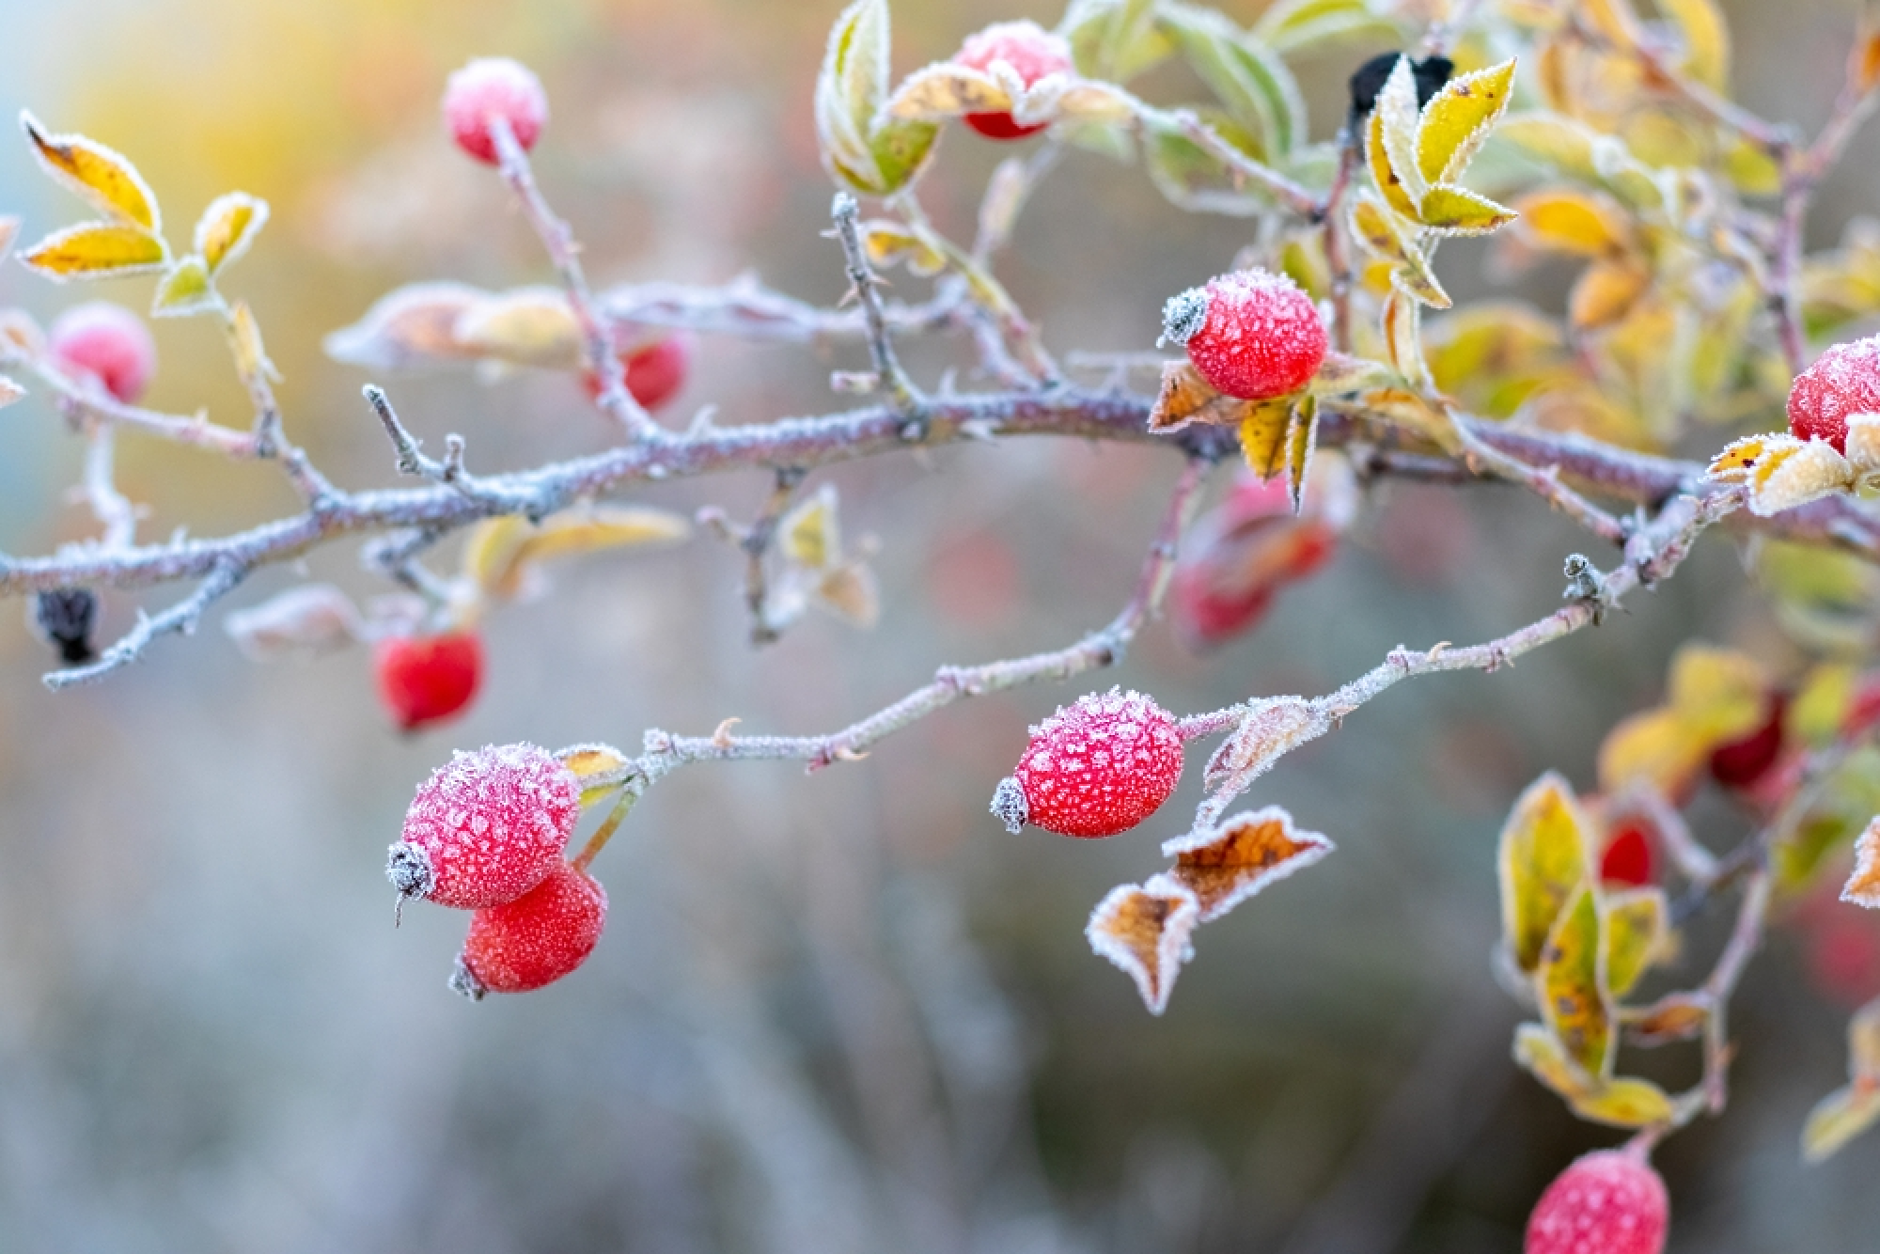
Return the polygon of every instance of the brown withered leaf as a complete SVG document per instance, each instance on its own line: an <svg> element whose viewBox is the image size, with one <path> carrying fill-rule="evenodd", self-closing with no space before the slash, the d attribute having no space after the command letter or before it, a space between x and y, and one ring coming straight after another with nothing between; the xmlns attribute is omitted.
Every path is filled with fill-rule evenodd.
<svg viewBox="0 0 1880 1254"><path fill-rule="evenodd" d="M1149 417L1149 430L1153 432L1171 431L1195 422L1232 426L1239 424L1252 413L1253 403L1222 395L1206 382L1188 361L1178 360L1164 364L1161 391Z"/></svg>
<svg viewBox="0 0 1880 1254"><path fill-rule="evenodd" d="M1694 994L1679 992L1669 994L1648 1006L1622 1015L1630 1039L1640 1045L1648 1047L1695 1039L1702 1034L1710 1013L1708 1002Z"/></svg>
<svg viewBox="0 0 1880 1254"><path fill-rule="evenodd" d="M1167 875L1194 895L1200 907L1199 922L1206 922L1220 917L1273 882L1317 862L1334 848L1332 841L1320 833L1295 829L1292 816L1280 806L1229 816L1214 828L1169 840L1162 845L1162 852L1177 859Z"/></svg>
<svg viewBox="0 0 1880 1254"><path fill-rule="evenodd" d="M1191 955L1190 939L1199 919L1199 902L1189 890L1165 875L1156 875L1143 885L1125 884L1112 889L1094 909L1085 932L1094 950L1133 978L1148 1010L1157 1016L1163 1013L1182 963Z"/></svg>
<svg viewBox="0 0 1880 1254"><path fill-rule="evenodd" d="M1871 909L1880 909L1880 816L1877 816L1858 837L1855 844L1856 864L1841 893L1842 900Z"/></svg>
<svg viewBox="0 0 1880 1254"><path fill-rule="evenodd" d="M1253 702L1237 728L1212 756L1205 769L1204 782L1210 792L1228 789L1237 793L1274 764L1285 753L1324 734L1332 726L1328 717L1312 702L1298 695L1262 699Z"/></svg>

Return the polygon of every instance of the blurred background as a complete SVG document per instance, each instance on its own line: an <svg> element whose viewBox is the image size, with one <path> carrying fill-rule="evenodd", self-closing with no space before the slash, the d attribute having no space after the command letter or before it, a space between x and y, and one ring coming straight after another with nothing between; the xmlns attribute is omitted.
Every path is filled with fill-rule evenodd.
<svg viewBox="0 0 1880 1254"><path fill-rule="evenodd" d="M1671 650L1693 635L1792 662L1723 537L1618 618L1497 675L1433 678L1398 689L1261 781L1255 793L1336 840L1337 854L1209 929L1161 1019L1081 936L1092 903L1160 866L1164 821L1101 844L1004 833L985 806L1034 722L1087 688L1121 681L1188 713L1257 693L1323 693L1403 644L1487 639L1549 610L1580 535L1525 495L1378 485L1331 568L1285 596L1256 634L1200 657L1156 624L1114 674L967 703L811 779L789 764L690 767L653 791L596 866L613 900L607 936L582 971L545 991L470 1005L444 989L464 916L414 907L396 932L382 863L414 786L454 748L515 740L636 744L643 729L826 732L928 679L935 667L1057 647L1109 618L1125 599L1178 464L1164 451L1032 440L833 468L849 534L877 537L885 613L872 633L814 617L762 652L747 643L737 554L709 540L560 569L551 595L490 618L488 686L463 722L407 739L377 709L364 650L297 667L249 665L212 621L105 684L52 696L38 682L52 657L13 616L0 634L0 1250L28 1252L852 1252L1513 1251L1532 1199L1573 1154L1619 1137L1581 1124L1507 1059L1517 1008L1492 983L1495 835L1517 791L1548 766L1587 788L1603 730L1658 696ZM516 55L542 74L554 108L537 169L598 281L723 282L744 271L819 304L843 294L808 99L835 3L432 0L12 0L1 103L127 152L161 195L174 239L215 194L238 187L269 199L274 218L228 283L260 316L294 437L345 487L393 483L390 451L357 394L364 375L323 358L319 341L398 283L447 276L495 288L553 279L497 179L447 144L435 108L445 75L470 55ZM1846 1010L1880 989L1880 938L1848 907L1852 959L1837 966L1778 928L1739 996L1733 1105L1664 1146L1677 1252L1869 1251L1880 1228L1880 1136L1805 1170L1795 1140L1809 1105L1841 1080ZM1003 274L1055 349L1146 350L1165 297L1226 267L1246 225L1177 213L1132 170L1073 153L1027 211ZM401 412L422 437L464 432L477 469L523 466L600 447L610 434L571 379L542 374L484 386L463 375L392 380ZM1748 106L1813 129L1825 115L1858 12L1855 2L1736 3L1737 83ZM277 472L126 436L120 482L151 510L141 535L226 533L295 508ZM0 417L0 551L39 554L93 529L73 484L81 448L38 398ZM703 340L679 410L714 403L725 425L837 409L827 378L863 356ZM211 324L164 322L151 407L245 423L248 410ZM987 20L1060 13L1038 0L895 4L897 73L946 55ZM999 149L952 132L923 191L939 224L964 233ZM0 144L0 202L31 238L79 216L17 144ZM1880 138L1866 135L1819 200L1813 243L1880 201ZM750 517L770 488L756 473L635 491L633 501ZM233 604L251 604L309 575L371 594L352 544L254 578ZM1361 48L1298 66L1327 138ZM0 299L46 318L81 298L6 265ZM1444 250L1444 278L1459 299L1495 290L1475 249ZM922 380L965 359L946 343L908 349ZM1557 310L1567 277L1543 268L1523 293ZM1669 1050L1652 1074L1688 1083L1696 1058ZM1715 919L1691 934L1688 972L1709 963ZM122 631L140 602L109 594L105 630ZM95 292L143 308L147 279ZM1194 769L1167 813L1184 816L1200 785ZM1172 70L1144 90L1186 90Z"/></svg>

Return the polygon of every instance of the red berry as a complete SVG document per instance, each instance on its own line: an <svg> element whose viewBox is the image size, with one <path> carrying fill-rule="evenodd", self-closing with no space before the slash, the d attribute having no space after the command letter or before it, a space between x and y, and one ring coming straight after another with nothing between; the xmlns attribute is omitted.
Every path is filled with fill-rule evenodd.
<svg viewBox="0 0 1880 1254"><path fill-rule="evenodd" d="M48 334L48 349L53 359L68 373L93 377L113 398L130 405L142 396L156 368L156 347L145 322L124 307L103 301L82 304L66 310L52 324Z"/></svg>
<svg viewBox="0 0 1880 1254"><path fill-rule="evenodd" d="M649 411L655 410L678 392L685 382L690 362L690 351L684 339L677 336L670 336L621 356L627 390L642 407ZM601 390L599 380L589 373L582 380L590 398L597 399Z"/></svg>
<svg viewBox="0 0 1880 1254"><path fill-rule="evenodd" d="M1787 402L1790 432L1799 439L1824 439L1840 452L1845 452L1848 417L1859 414L1880 413L1880 335L1832 346L1794 380Z"/></svg>
<svg viewBox="0 0 1880 1254"><path fill-rule="evenodd" d="M1253 268L1212 279L1204 288L1191 289L1170 299L1165 306L1164 340L1184 345L1195 368L1218 392L1238 398L1260 400L1288 395L1302 389L1316 373L1328 349L1328 335L1311 299L1288 277Z"/></svg>
<svg viewBox="0 0 1880 1254"><path fill-rule="evenodd" d="M1601 856L1599 878L1603 884L1636 887L1652 884L1655 878L1655 856L1651 828L1646 820L1634 818L1626 821L1614 830Z"/></svg>
<svg viewBox="0 0 1880 1254"><path fill-rule="evenodd" d="M557 866L580 814L580 786L569 768L541 748L528 744L516 744L458 753L419 787L404 822L401 841L390 847L387 874L402 896L431 900L447 907L474 909L512 901L542 881Z"/></svg>
<svg viewBox="0 0 1880 1254"><path fill-rule="evenodd" d="M469 704L479 688L484 661L479 635L471 631L456 631L432 636L394 637L380 641L375 648L375 667L380 697L402 730L410 731L453 717Z"/></svg>
<svg viewBox="0 0 1880 1254"><path fill-rule="evenodd" d="M1113 688L1106 694L1088 694L1031 729L1031 739L1013 776L999 783L991 808L1014 833L1027 821L1051 832L1084 838L1110 836L1132 828L1156 810L1174 790L1183 768L1182 742L1173 717L1145 695Z"/></svg>
<svg viewBox="0 0 1880 1254"><path fill-rule="evenodd" d="M1661 1254L1666 1240L1669 1204L1664 1182L1642 1153L1623 1149L1592 1152L1579 1158L1551 1183L1536 1205L1528 1224L1523 1254Z"/></svg>
<svg viewBox="0 0 1880 1254"><path fill-rule="evenodd" d="M449 76L442 104L444 116L456 144L472 157L489 164L497 164L499 158L489 132L489 122L497 118L505 119L519 146L525 151L533 147L549 115L547 98L539 79L531 70L511 58L475 58Z"/></svg>
<svg viewBox="0 0 1880 1254"><path fill-rule="evenodd" d="M1713 778L1727 787L1746 789L1753 787L1777 760L1783 747L1783 725L1787 702L1784 694L1776 693L1769 698L1767 716L1763 724L1747 735L1716 748L1710 757L1709 768Z"/></svg>
<svg viewBox="0 0 1880 1254"><path fill-rule="evenodd" d="M1177 631L1193 648L1211 647L1252 628L1265 613L1278 591L1288 583L1305 578L1329 561L1337 549L1337 528L1312 512L1294 517L1288 485L1281 476L1263 483L1250 474L1238 481L1224 504L1195 527L1193 540L1177 565L1171 589L1172 618Z"/></svg>
<svg viewBox="0 0 1880 1254"><path fill-rule="evenodd" d="M512 993L528 991L556 981L579 967L594 949L604 927L609 902L601 883L569 864L559 864L539 884L515 900L475 911L450 986L477 1001L487 992Z"/></svg>
<svg viewBox="0 0 1880 1254"><path fill-rule="evenodd" d="M1871 673L1862 677L1855 685L1842 718L1838 734L1844 739L1852 739L1866 735L1880 724L1880 673Z"/></svg>
<svg viewBox="0 0 1880 1254"><path fill-rule="evenodd" d="M953 59L954 64L990 73L997 62L1007 65L1026 89L1051 74L1070 74L1074 70L1070 46L1062 36L1048 32L1029 20L993 24L968 38ZM1040 132L1049 124L1019 125L1010 111L967 113L962 120L979 134L995 140L1014 140Z"/></svg>

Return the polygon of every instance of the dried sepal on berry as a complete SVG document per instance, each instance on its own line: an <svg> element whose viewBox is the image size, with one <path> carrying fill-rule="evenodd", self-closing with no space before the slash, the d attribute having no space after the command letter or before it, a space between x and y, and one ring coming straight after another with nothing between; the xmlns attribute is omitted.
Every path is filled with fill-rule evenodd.
<svg viewBox="0 0 1880 1254"><path fill-rule="evenodd" d="M1133 979L1150 1014L1162 1015L1182 964L1192 955L1191 936L1200 919L1200 904L1189 890L1162 874L1141 885L1127 884L1112 889L1095 907L1085 932L1095 952L1110 961Z"/></svg>
<svg viewBox="0 0 1880 1254"><path fill-rule="evenodd" d="M1055 834L1085 838L1107 837L1131 829L1151 814L1172 794L1182 772L1182 741L1172 716L1145 694L1113 688L1108 692L1087 694L1034 727L1010 782L1021 791L1025 820ZM1003 803L995 796L995 813L1008 823L1019 810L1004 782L1000 785Z"/></svg>
<svg viewBox="0 0 1880 1254"><path fill-rule="evenodd" d="M520 743L458 753L419 787L406 817L401 840L390 847L386 874L403 898L422 898L453 908L475 909L512 900L536 885L557 866L580 813L580 786L573 772L546 751L532 744Z"/></svg>
<svg viewBox="0 0 1880 1254"><path fill-rule="evenodd" d="M448 985L475 1002L490 992L519 993L541 988L572 973L589 958L604 929L609 898L601 884L584 870L562 863L530 890L510 901L476 910Z"/></svg>
<svg viewBox="0 0 1880 1254"><path fill-rule="evenodd" d="M1199 923L1219 918L1272 883L1320 860L1335 846L1321 833L1297 829L1289 812L1275 805L1231 816L1210 829L1171 839L1163 844L1162 852L1177 859L1167 875L1194 895L1199 909Z"/></svg>

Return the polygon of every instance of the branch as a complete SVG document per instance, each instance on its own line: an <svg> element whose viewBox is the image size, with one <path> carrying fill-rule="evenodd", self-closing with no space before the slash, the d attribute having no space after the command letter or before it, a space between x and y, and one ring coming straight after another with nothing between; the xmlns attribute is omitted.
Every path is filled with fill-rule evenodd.
<svg viewBox="0 0 1880 1254"><path fill-rule="evenodd" d="M848 193L837 193L831 211L837 237L843 249L850 288L849 296L859 303L867 329L867 339L878 385L886 389L894 409L911 421L917 421L922 407L920 395L902 368L893 350L879 289L880 281L873 273L859 235L857 201Z"/></svg>
<svg viewBox="0 0 1880 1254"><path fill-rule="evenodd" d="M249 569L233 562L224 562L216 567L207 579L187 598L154 617L140 613L134 627L90 664L49 673L42 678L47 687L55 691L96 680L138 659L157 638L169 634L192 634L208 606L235 588L247 575Z"/></svg>

